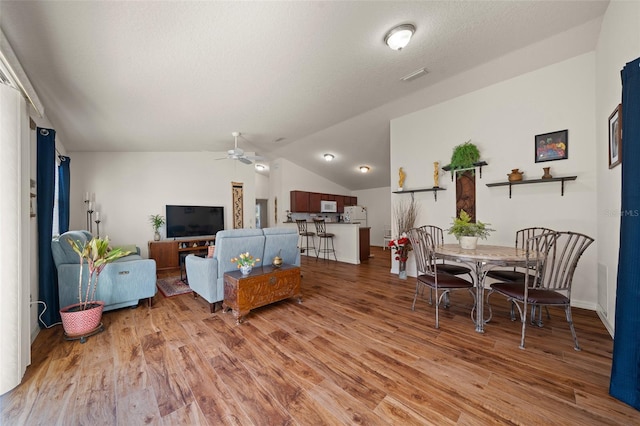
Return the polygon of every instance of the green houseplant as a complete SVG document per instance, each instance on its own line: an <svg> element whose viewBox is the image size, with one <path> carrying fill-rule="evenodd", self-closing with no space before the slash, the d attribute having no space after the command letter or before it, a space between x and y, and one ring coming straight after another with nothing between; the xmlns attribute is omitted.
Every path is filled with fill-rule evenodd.
<svg viewBox="0 0 640 426"><path fill-rule="evenodd" d="M468 141L455 147L454 147L449 167L453 174L456 170L473 168L475 163L479 162L480 156L480 152L476 145Z"/></svg>
<svg viewBox="0 0 640 426"><path fill-rule="evenodd" d="M151 223L154 230L154 241L159 241L160 239L159 228L165 224L165 219L162 215L156 214L154 215L150 215L149 217L150 223Z"/></svg>
<svg viewBox="0 0 640 426"><path fill-rule="evenodd" d="M131 253L118 248L110 249L108 238L93 237L90 241L83 243L79 241L70 240L69 243L74 251L79 256L80 264L78 282L78 303L62 308L60 312L66 336L84 336L98 328L101 319L104 302L95 300L100 275L106 265ZM88 271L86 283L83 282L84 275L83 270L86 262Z"/></svg>
<svg viewBox="0 0 640 426"><path fill-rule="evenodd" d="M478 238L486 239L494 229L490 228L488 223L484 223L480 221L471 222L471 218L468 213L463 210L461 210L458 218L453 218L452 226L447 231L458 239L462 248L476 249L476 247Z"/></svg>

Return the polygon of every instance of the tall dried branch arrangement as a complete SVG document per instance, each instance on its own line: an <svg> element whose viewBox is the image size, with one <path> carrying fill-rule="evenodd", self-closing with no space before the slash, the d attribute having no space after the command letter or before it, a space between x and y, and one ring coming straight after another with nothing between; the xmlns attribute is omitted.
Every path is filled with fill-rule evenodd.
<svg viewBox="0 0 640 426"><path fill-rule="evenodd" d="M397 227L398 237L414 227L421 207L416 203L413 197L410 201L404 200L397 203L394 208L394 213Z"/></svg>

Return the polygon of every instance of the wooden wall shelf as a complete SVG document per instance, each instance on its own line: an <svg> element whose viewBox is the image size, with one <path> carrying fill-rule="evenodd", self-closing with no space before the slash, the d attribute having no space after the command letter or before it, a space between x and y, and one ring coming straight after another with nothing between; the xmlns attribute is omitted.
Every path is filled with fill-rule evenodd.
<svg viewBox="0 0 640 426"><path fill-rule="evenodd" d="M482 176L482 166L485 166L489 164L485 161L480 161L475 163L474 162L474 167L459 169L455 169L451 174L451 180L453 183L455 173L462 172L469 170L472 170L476 168L479 168L479 177L481 180ZM452 171L450 165L442 166L442 170L448 171Z"/></svg>
<svg viewBox="0 0 640 426"><path fill-rule="evenodd" d="M437 192L446 190L446 188L438 187L434 187L430 188L423 188L411 189L407 189L400 191L393 191L394 194L398 194L411 193L412 198L413 200L414 195L412 195L416 192L433 192L434 194L434 199L437 203Z"/></svg>
<svg viewBox="0 0 640 426"><path fill-rule="evenodd" d="M561 182L561 196L565 195L564 194L564 185L565 181L573 181L577 179L577 176L567 176L563 177L557 177L545 179L536 179L526 180L511 182L503 182L491 183L487 184L488 187L505 186L509 186L509 199L512 195L512 186L514 185L531 184L540 183L557 182Z"/></svg>

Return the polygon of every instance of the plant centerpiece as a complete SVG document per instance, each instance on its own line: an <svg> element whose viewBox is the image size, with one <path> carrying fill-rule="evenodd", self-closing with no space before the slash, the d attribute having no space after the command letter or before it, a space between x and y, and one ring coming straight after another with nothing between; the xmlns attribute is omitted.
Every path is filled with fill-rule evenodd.
<svg viewBox="0 0 640 426"><path fill-rule="evenodd" d="M255 258L248 252L244 252L246 253L242 253L237 257L232 258L230 262L236 263L237 267L241 270L242 275L245 276L249 275L255 263L260 261L260 258Z"/></svg>
<svg viewBox="0 0 640 426"><path fill-rule="evenodd" d="M456 170L467 169L472 169L472 173L474 173L473 166L480 160L480 153L476 145L470 142L470 140L462 144L454 147L449 168L453 174Z"/></svg>
<svg viewBox="0 0 640 426"><path fill-rule="evenodd" d="M90 241L83 243L79 241L68 240L72 248L78 254L80 262L78 285L78 303L62 308L60 312L65 333L69 337L75 337L86 336L99 328L103 310L104 302L95 300L100 275L106 265L122 257L129 255L131 251L124 251L119 248L114 249L110 248L108 238L93 237ZM89 274L83 274L83 268L86 261ZM85 284L83 282L84 275L88 276Z"/></svg>
<svg viewBox="0 0 640 426"><path fill-rule="evenodd" d="M479 221L471 222L471 218L468 213L463 210L461 210L458 218L453 218L452 226L447 230L449 234L452 234L459 240L461 248L466 249L475 249L476 247L478 238L486 239L494 229L488 227L489 223L484 223Z"/></svg>
<svg viewBox="0 0 640 426"><path fill-rule="evenodd" d="M155 215L150 215L149 217L150 223L151 223L154 230L154 241L159 241L160 239L159 228L165 224L165 218L161 215L157 214Z"/></svg>
<svg viewBox="0 0 640 426"><path fill-rule="evenodd" d="M406 263L408 259L409 252L412 250L410 242L406 236L406 233L413 228L419 213L419 206L413 198L409 201L404 201L397 204L394 209L394 215L396 223L396 229L399 237L391 240L388 246L395 251L395 258L399 263L399 278L403 279L407 279L406 267Z"/></svg>

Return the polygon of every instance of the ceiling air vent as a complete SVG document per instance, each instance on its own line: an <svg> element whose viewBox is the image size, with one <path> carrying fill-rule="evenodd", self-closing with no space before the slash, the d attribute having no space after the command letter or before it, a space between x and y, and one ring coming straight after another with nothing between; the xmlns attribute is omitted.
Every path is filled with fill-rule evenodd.
<svg viewBox="0 0 640 426"><path fill-rule="evenodd" d="M415 79L423 76L427 74L428 72L425 68L421 68L401 78L400 80L406 82L411 81Z"/></svg>

